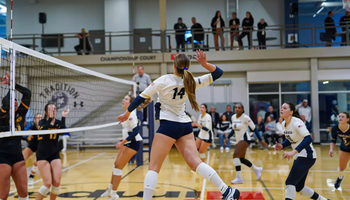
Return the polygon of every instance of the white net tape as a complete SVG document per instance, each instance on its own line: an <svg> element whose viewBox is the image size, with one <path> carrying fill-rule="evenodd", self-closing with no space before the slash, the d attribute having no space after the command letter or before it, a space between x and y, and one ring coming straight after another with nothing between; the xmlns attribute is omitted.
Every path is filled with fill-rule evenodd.
<svg viewBox="0 0 350 200"><path fill-rule="evenodd" d="M350 11L350 0L343 0L343 9L344 9L348 11Z"/></svg>

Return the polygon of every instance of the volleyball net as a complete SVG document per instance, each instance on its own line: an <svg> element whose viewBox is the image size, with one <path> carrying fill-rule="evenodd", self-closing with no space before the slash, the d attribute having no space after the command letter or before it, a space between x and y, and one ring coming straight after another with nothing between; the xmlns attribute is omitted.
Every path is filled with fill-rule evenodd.
<svg viewBox="0 0 350 200"><path fill-rule="evenodd" d="M136 83L110 76L86 69L24 47L4 39L0 38L0 45L2 50L2 54L0 66L0 76L5 77L7 72L10 76L10 84L0 85L0 96L3 107L4 100L10 96L10 104L7 117L9 118L10 123L4 123L0 124L1 131L0 137L6 137L22 135L38 135L80 131L98 129L117 125L116 117L124 112L122 105L122 100L126 94L131 94L135 95ZM53 130L25 131L34 121L34 115L39 114L45 115L44 107L48 104L52 104L56 106L57 112L56 119L61 119L63 110L71 110L66 118L66 129ZM17 100L19 108L15 115L28 106L23 128L18 128L20 124L17 116L10 114L15 113ZM31 96L29 105L25 105L23 100L24 96L15 86L16 84L21 86L30 90Z"/></svg>

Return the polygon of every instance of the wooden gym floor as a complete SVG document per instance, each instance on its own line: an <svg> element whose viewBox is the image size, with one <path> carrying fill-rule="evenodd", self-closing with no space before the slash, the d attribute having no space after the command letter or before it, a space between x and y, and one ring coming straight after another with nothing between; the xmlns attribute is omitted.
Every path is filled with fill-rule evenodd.
<svg viewBox="0 0 350 200"><path fill-rule="evenodd" d="M99 197L104 191L108 185L112 171L112 167L118 150L108 149L95 150L95 149L78 152L74 150L70 150L61 156L63 164L63 172L61 184L61 193L57 199L104 199ZM247 158L253 162L256 166L263 166L264 170L261 180L255 180L255 174L245 166L242 166L242 173L244 184L233 186L241 190L241 199L273 199L280 200L284 199L284 183L293 161L282 160L283 152L276 152L272 150L264 150L252 149L247 151ZM155 199L191 200L194 199L220 199L220 194L214 185L206 181L201 177L191 171L178 152L174 147L165 161L159 176L158 184L155 194ZM348 200L350 196L350 175L348 169L345 174L345 179L342 185L343 190L334 190L333 184L337 176L338 162L339 151L335 151L335 155L332 159L328 155L329 146L315 146L318 158L316 163L311 170L307 179L306 185L314 189L319 193L332 200ZM123 179L118 192L122 199L142 199L143 183L144 177L148 169L148 160L143 165L138 167L134 164L127 165L123 170ZM228 153L222 153L217 149L213 149L209 151L209 164L214 168L227 184L231 185L230 182L235 176L235 171L232 158L233 149ZM30 199L34 199L38 190L42 185L39 174L35 179L35 186L29 186ZM14 184L11 188L12 193L10 199L17 199ZM304 200L308 199L297 194L296 199ZM33 158L27 161L27 167L31 166ZM147 160L149 154L145 153L143 158ZM200 196L203 189L204 195Z"/></svg>

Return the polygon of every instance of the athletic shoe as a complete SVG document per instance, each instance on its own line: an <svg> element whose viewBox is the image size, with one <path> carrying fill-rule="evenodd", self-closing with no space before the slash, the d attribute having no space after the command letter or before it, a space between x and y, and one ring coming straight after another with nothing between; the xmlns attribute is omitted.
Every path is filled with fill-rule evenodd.
<svg viewBox="0 0 350 200"><path fill-rule="evenodd" d="M223 153L224 151L224 147L220 147L220 152Z"/></svg>
<svg viewBox="0 0 350 200"><path fill-rule="evenodd" d="M28 181L28 185L30 186L34 185L34 179L33 178L29 178Z"/></svg>
<svg viewBox="0 0 350 200"><path fill-rule="evenodd" d="M111 192L111 188L108 188L103 194L102 193L100 197L109 197Z"/></svg>
<svg viewBox="0 0 350 200"><path fill-rule="evenodd" d="M230 150L230 148L226 147L225 150L225 151L227 154Z"/></svg>
<svg viewBox="0 0 350 200"><path fill-rule="evenodd" d="M226 200L239 200L240 196L240 191L238 189L234 189L230 187L229 186L223 195L223 198L221 199Z"/></svg>
<svg viewBox="0 0 350 200"><path fill-rule="evenodd" d="M341 180L338 176L337 179L334 185L335 189L337 189L341 186L341 182L344 180L344 176L343 175Z"/></svg>
<svg viewBox="0 0 350 200"><path fill-rule="evenodd" d="M235 179L230 182L233 184L243 184L243 179L240 177L236 177Z"/></svg>
<svg viewBox="0 0 350 200"><path fill-rule="evenodd" d="M261 177L262 172L263 168L261 167L259 167L254 170L254 171L256 175L256 180L259 180Z"/></svg>
<svg viewBox="0 0 350 200"><path fill-rule="evenodd" d="M115 194L111 193L109 198L106 200L115 200L119 199L119 195L117 194Z"/></svg>

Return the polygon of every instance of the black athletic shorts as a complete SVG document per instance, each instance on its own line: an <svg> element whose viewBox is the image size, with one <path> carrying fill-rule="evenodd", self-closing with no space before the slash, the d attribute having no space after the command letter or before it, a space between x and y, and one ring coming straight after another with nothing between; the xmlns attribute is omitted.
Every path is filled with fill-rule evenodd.
<svg viewBox="0 0 350 200"><path fill-rule="evenodd" d="M176 140L177 140L183 136L187 135L193 132L193 130L191 122L186 123L182 123L164 120L160 120L160 126L158 130L157 129L157 133L160 133L170 137Z"/></svg>
<svg viewBox="0 0 350 200"><path fill-rule="evenodd" d="M37 161L44 160L49 162L50 164L53 160L57 159L61 159L60 158L59 152L51 154L51 155L43 153L38 152L36 153Z"/></svg>
<svg viewBox="0 0 350 200"><path fill-rule="evenodd" d="M137 151L140 149L141 141L135 141L133 142L129 142L131 143L124 144L124 146L134 150Z"/></svg>
<svg viewBox="0 0 350 200"><path fill-rule="evenodd" d="M37 150L38 145L38 141L37 137L33 137L29 142L27 147L31 149L34 154Z"/></svg>
<svg viewBox="0 0 350 200"><path fill-rule="evenodd" d="M15 164L19 162L24 161L24 157L23 156L22 151L17 151L19 152L0 152L0 164L6 164L12 167Z"/></svg>

